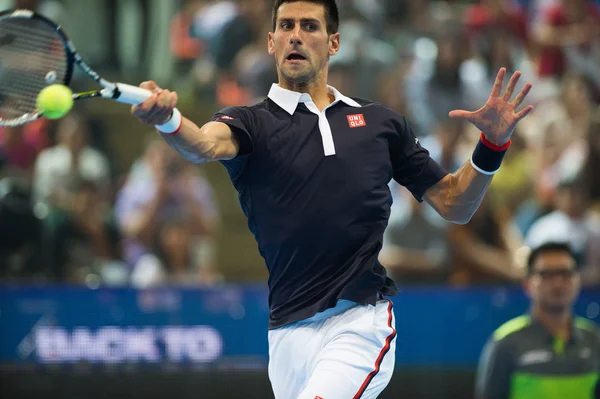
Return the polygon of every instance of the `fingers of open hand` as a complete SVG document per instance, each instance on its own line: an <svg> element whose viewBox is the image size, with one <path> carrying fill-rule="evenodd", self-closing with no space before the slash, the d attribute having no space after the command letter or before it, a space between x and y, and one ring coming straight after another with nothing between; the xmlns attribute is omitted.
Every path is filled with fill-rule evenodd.
<svg viewBox="0 0 600 399"><path fill-rule="evenodd" d="M454 110L449 113L449 117L453 119L464 120L472 120L475 115L475 113L466 111L464 110Z"/></svg>
<svg viewBox="0 0 600 399"><path fill-rule="evenodd" d="M514 73L509 82L505 93L503 97L504 100L509 101L513 94L516 86L521 76L521 73L522 72L518 71Z"/></svg>
<svg viewBox="0 0 600 399"><path fill-rule="evenodd" d="M492 90L491 96L494 97L498 97L502 94L501 93L506 72L506 68L501 68L498 73Z"/></svg>
<svg viewBox="0 0 600 399"><path fill-rule="evenodd" d="M528 94L532 87L532 83L527 83L523 89L521 91L515 98L512 104L516 108L521 105L524 100Z"/></svg>
<svg viewBox="0 0 600 399"><path fill-rule="evenodd" d="M521 120L527 116L533 109L534 107L531 105L529 105L515 115L517 122Z"/></svg>

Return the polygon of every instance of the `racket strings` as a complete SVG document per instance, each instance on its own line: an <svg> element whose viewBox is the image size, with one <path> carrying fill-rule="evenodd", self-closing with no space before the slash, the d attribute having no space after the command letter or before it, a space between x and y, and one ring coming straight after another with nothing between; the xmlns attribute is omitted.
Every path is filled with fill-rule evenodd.
<svg viewBox="0 0 600 399"><path fill-rule="evenodd" d="M42 89L53 83L63 83L67 72L67 55L61 39L53 28L42 21L34 19L18 18L0 20L0 120L4 121L12 119L28 118L29 114L33 118L37 117L36 104L37 96Z"/></svg>

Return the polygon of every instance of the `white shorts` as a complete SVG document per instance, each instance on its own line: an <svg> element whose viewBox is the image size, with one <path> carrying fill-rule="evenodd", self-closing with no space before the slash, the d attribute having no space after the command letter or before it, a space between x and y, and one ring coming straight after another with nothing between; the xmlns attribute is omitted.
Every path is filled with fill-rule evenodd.
<svg viewBox="0 0 600 399"><path fill-rule="evenodd" d="M336 307L319 314L309 319L269 331L269 376L276 399L367 399L376 398L389 383L394 369L396 340L395 322L391 300L379 300L376 306L362 305L343 300L339 301Z"/></svg>

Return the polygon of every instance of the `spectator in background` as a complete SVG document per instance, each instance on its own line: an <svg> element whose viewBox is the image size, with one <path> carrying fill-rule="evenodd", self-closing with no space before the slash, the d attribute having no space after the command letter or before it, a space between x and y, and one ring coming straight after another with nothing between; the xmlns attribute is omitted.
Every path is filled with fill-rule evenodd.
<svg viewBox="0 0 600 399"><path fill-rule="evenodd" d="M564 110L564 116L569 126L569 134L565 137L571 141L585 139L587 132L594 110L594 100L591 91L590 81L584 75L573 72L569 72L564 75L564 78L561 83L561 92L562 106Z"/></svg>
<svg viewBox="0 0 600 399"><path fill-rule="evenodd" d="M536 248L547 242L566 242L571 246L582 266L582 282L587 285L596 285L600 283L600 218L590 211L589 195L588 189L581 180L566 180L560 182L555 195L554 203L556 210L541 218L532 225L526 237L526 243L531 248Z"/></svg>
<svg viewBox="0 0 600 399"><path fill-rule="evenodd" d="M208 52L218 70L225 73L229 72L232 62L238 52L245 46L251 43L255 36L253 17L256 10L265 11L259 3L266 3L261 0L254 1L244 0L228 0L201 4L196 11L194 20L190 29L193 37L200 39L206 43Z"/></svg>
<svg viewBox="0 0 600 399"><path fill-rule="evenodd" d="M449 244L452 251L452 264L449 281L452 285L461 286L476 284L491 284L503 282L516 282L524 276L524 268L518 262L516 257L517 249L521 247L521 238L510 224L505 210L496 208L490 198L486 197L469 223L465 225L451 225L449 231Z"/></svg>
<svg viewBox="0 0 600 399"><path fill-rule="evenodd" d="M38 152L46 148L50 145L50 139L49 134L53 129L56 124L55 121L52 121L45 118L41 118L22 126L23 135L25 141L31 144L36 148ZM0 130L0 141L3 141L4 132L3 126Z"/></svg>
<svg viewBox="0 0 600 399"><path fill-rule="evenodd" d="M184 1L179 11L172 19L170 25L170 30L169 41L170 49L174 56L185 65L190 66L189 62L196 59L203 53L204 49L202 42L198 39L190 37L190 31L193 21L194 12L198 6L196 1Z"/></svg>
<svg viewBox="0 0 600 399"><path fill-rule="evenodd" d="M2 140L0 144L0 156L2 157L5 169L4 174L14 174L23 177L30 178L32 173L34 164L38 153L36 146L25 138L25 130L24 126L17 126L13 127L4 127L2 131Z"/></svg>
<svg viewBox="0 0 600 399"><path fill-rule="evenodd" d="M443 167L447 170L452 173L458 170L463 164L470 154L462 148L466 141L470 139L465 133L465 124L461 121L451 119L447 119L439 124L434 130L432 134L422 139L422 145L427 148L433 158ZM472 148L471 142L464 147Z"/></svg>
<svg viewBox="0 0 600 399"><path fill-rule="evenodd" d="M440 28L449 26L454 24L458 17L458 10L446 1L418 0L407 0L403 1L393 0L383 0L388 24L388 29L392 34L399 30L405 35L410 36L412 40L422 37L434 37L439 34Z"/></svg>
<svg viewBox="0 0 600 399"><path fill-rule="evenodd" d="M242 48L235 58L233 67L237 80L238 85L247 92L250 104L262 101L267 95L273 82L277 80L277 74L276 67L272 61L272 57L268 53L264 51L265 39L272 28L269 23L264 25L262 34L257 35L254 42Z"/></svg>
<svg viewBox="0 0 600 399"><path fill-rule="evenodd" d="M546 172L548 180L563 180L574 179L581 176L585 179L583 181L590 190L591 201L596 202L600 196L600 192L597 175L600 170L597 159L600 149L597 142L600 128L600 108L598 108L597 115L592 118L591 111L582 112L581 121L588 123L585 127L578 124L579 129L573 130L574 136L570 140L563 137L554 140L557 144L554 150L557 154L553 163L547 168ZM555 137L565 136L565 130L561 130L554 132Z"/></svg>
<svg viewBox="0 0 600 399"><path fill-rule="evenodd" d="M446 281L450 265L450 256L448 236L448 223L435 212L430 206L418 202L408 193L395 183L391 188L395 191L394 200L387 229L384 234L384 242L379 258L380 262L384 265L394 280L404 284L427 283L438 283Z"/></svg>
<svg viewBox="0 0 600 399"><path fill-rule="evenodd" d="M449 234L449 224L427 205L420 203L393 181L390 185L394 199L380 257L381 262L397 280L406 283L432 283L448 280L453 262ZM447 170L454 172L462 165L467 155L460 150L465 136L465 125L462 121L447 119L434 129L433 134L422 139L422 145L426 147L434 159ZM396 106L395 110L402 111L403 103L402 94L398 89L400 85L392 86L393 78L386 87L383 80L380 94L388 94L391 98L390 106ZM468 144L467 148L472 148L472 144Z"/></svg>
<svg viewBox="0 0 600 399"><path fill-rule="evenodd" d="M120 237L118 229L112 218L110 203L104 200L100 188L92 181L83 179L73 180L62 187L63 195L58 202L51 205L49 212L43 219L43 235L42 240L44 259L49 265L51 276L58 281L66 281L80 283L86 281L89 275L104 275L107 268L117 268L121 270L116 280L109 283L121 284L125 283L125 265L120 263L121 253L119 245Z"/></svg>
<svg viewBox="0 0 600 399"><path fill-rule="evenodd" d="M268 0L228 0L198 5L190 30L192 37L201 40L205 47L202 58L197 64L195 72L201 85L208 85L215 81L217 102L223 106L246 104L250 101L249 93L239 87L234 71L235 58L243 48L253 43L262 31L263 23L268 15L267 8L269 4Z"/></svg>
<svg viewBox="0 0 600 399"><path fill-rule="evenodd" d="M22 126L10 127L0 127L0 158L6 168L4 174L15 174L30 179L33 172L33 167L38 153L47 147L49 143L48 133L51 122L45 118L41 118Z"/></svg>
<svg viewBox="0 0 600 399"><path fill-rule="evenodd" d="M543 106L532 112L533 123L525 124L520 131L524 134L528 142L528 148L535 161L535 174L540 184L546 185L548 190L553 191L560 180L571 179L577 174L586 150L586 139L591 121L594 106L588 86L580 75L572 73L567 73L562 80L560 96L545 100Z"/></svg>
<svg viewBox="0 0 600 399"><path fill-rule="evenodd" d="M508 321L496 330L484 348L477 373L475 399L521 399L530 398L591 399L596 382L600 357L600 343L598 327L594 323L573 314L573 307L580 290L581 280L574 255L567 245L559 243L549 243L534 250L529 257L527 278L524 285L531 302L530 313Z"/></svg>
<svg viewBox="0 0 600 399"><path fill-rule="evenodd" d="M93 182L105 198L109 188L110 180L110 171L109 162L105 155L89 145L89 125L87 119L82 115L72 112L59 121L57 129L57 144L42 151L39 155L35 164L34 183L34 190L37 201L47 204L54 204L61 202L60 198L63 194L62 190L74 181L83 180Z"/></svg>
<svg viewBox="0 0 600 399"><path fill-rule="evenodd" d="M402 115L412 124L412 119L408 107L405 94L404 79L406 72L403 63L399 63L397 67L379 76L376 86L376 95L377 101L383 104ZM339 66L330 68L329 76L330 86L337 87L347 90L343 92L352 93L353 78L348 74L344 74L344 79L337 79L336 72Z"/></svg>
<svg viewBox="0 0 600 399"><path fill-rule="evenodd" d="M87 123L83 116L71 113L59 122L57 137L57 145L41 152L35 164L34 180L33 187L37 213L43 218L43 235L42 240L44 260L48 265L51 276L59 281L70 280L80 281L85 278L84 273L97 271L101 273L103 268L120 257L118 231L111 217L111 207L107 197L109 182L109 169L108 162L103 154L87 145L88 130Z"/></svg>
<svg viewBox="0 0 600 399"><path fill-rule="evenodd" d="M499 30L503 30L506 34L505 39L512 37L518 39L521 45L526 45L528 38L527 15L524 9L517 3L513 0L482 0L479 4L476 3L469 6L465 9L463 17L467 32L467 37L473 44L477 48L481 46L477 42L490 31Z"/></svg>
<svg viewBox="0 0 600 399"><path fill-rule="evenodd" d="M8 281L12 278L23 278L27 279L43 277L42 259L39 255L41 226L40 220L35 216L32 204L30 182L24 179L6 177L0 180L0 280Z"/></svg>
<svg viewBox="0 0 600 399"><path fill-rule="evenodd" d="M512 215L520 206L524 202L531 198L533 192L532 181L535 177L532 171L535 166L525 140L522 135L516 132L511 138L511 151L507 153L503 161L503 167L497 173L490 186L490 195L494 199L495 207L507 210L508 214Z"/></svg>
<svg viewBox="0 0 600 399"><path fill-rule="evenodd" d="M413 117L418 136L423 137L431 133L440 122L448 118L448 114L454 107L470 109L470 100L467 96L466 87L460 73L460 67L466 58L467 50L464 45L464 38L457 32L449 32L444 35L438 36L435 42L435 46L428 51L423 50L422 54L418 53L412 67L405 80L405 86L410 115Z"/></svg>
<svg viewBox="0 0 600 399"><path fill-rule="evenodd" d="M218 212L212 189L206 180L196 174L196 168L181 158L163 141L155 137L148 145L142 159L134 164L126 182L118 195L116 206L117 215L125 240L125 259L133 267L132 282L136 287L143 287L170 282L190 284L211 283L217 282L221 278L215 269L214 238L218 222Z"/></svg>
<svg viewBox="0 0 600 399"><path fill-rule="evenodd" d="M582 162L581 173L584 183L589 188L590 194L590 199L592 203L593 210L600 215L600 129L600 108L598 108L594 119L590 126L587 138L586 154Z"/></svg>
<svg viewBox="0 0 600 399"><path fill-rule="evenodd" d="M526 52L525 43L515 36L513 31L506 28L497 27L484 30L472 41L472 56L463 63L460 68L460 75L466 87L466 96L469 106L475 107L482 102L487 101L487 91L492 89L495 78L495 71L504 66L510 73L519 70L529 83L534 81L536 75L534 67ZM520 82L517 86L516 90L522 89L526 83Z"/></svg>
<svg viewBox="0 0 600 399"><path fill-rule="evenodd" d="M539 73L541 77L561 77L568 69L583 74L594 83L596 95L600 89L600 8L591 0L561 0L555 4L541 10L541 15L534 28L533 33L536 42L541 48L539 63Z"/></svg>
<svg viewBox="0 0 600 399"><path fill-rule="evenodd" d="M518 205L513 214L513 223L518 229L522 237L526 237L532 225L540 218L546 215L554 210L554 189L544 182L538 177L531 180L532 188L532 195Z"/></svg>
<svg viewBox="0 0 600 399"><path fill-rule="evenodd" d="M375 34L376 29L372 27L367 15L353 5L349 5L340 12L345 15L344 22L340 24L339 31L344 39L344 44L336 55L330 59L330 66L334 67L340 64L347 70L352 81L353 88L352 92L354 96L362 98L373 98L376 93L378 78L396 65L398 61L396 48L385 41L378 39Z"/></svg>

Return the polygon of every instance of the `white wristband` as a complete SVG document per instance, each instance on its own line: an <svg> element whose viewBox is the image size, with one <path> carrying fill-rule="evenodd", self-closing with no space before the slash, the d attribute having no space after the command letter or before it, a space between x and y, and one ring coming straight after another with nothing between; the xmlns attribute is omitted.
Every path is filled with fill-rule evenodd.
<svg viewBox="0 0 600 399"><path fill-rule="evenodd" d="M182 123L182 116L180 112L177 108L174 108L171 118L165 123L160 125L155 126L161 133L166 134L172 134L176 133L180 130Z"/></svg>

